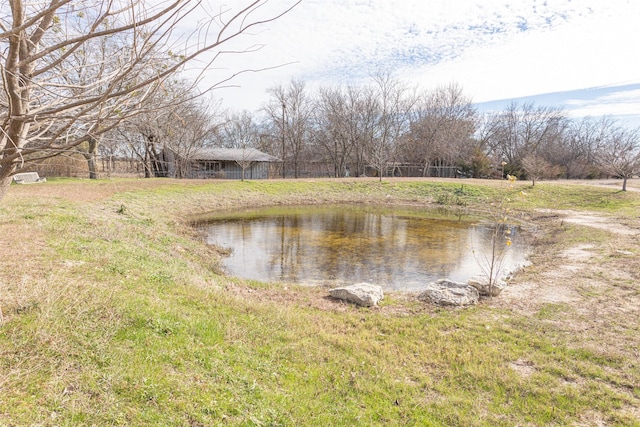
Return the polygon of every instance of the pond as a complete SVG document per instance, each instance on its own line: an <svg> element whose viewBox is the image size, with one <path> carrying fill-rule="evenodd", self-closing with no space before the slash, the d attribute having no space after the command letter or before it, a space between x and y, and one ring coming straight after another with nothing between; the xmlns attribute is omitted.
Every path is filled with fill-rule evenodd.
<svg viewBox="0 0 640 427"><path fill-rule="evenodd" d="M363 282L381 285L386 289L412 291L421 289L426 284L442 277L465 283L471 277L483 274L483 257L490 253L491 226L478 219L446 212L411 209L386 209L352 206L311 206L247 210L209 219L201 227L207 238L207 243L227 249L230 254L222 260L227 274L258 281L333 286ZM505 243L500 244L506 248L501 270L504 275L526 264L527 249L522 232L518 227L510 227L513 244L507 248Z"/></svg>

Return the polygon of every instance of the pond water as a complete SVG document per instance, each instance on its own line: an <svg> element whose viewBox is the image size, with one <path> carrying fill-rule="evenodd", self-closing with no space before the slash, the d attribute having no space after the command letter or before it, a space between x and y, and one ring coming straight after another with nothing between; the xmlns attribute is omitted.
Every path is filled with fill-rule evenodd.
<svg viewBox="0 0 640 427"><path fill-rule="evenodd" d="M403 290L418 290L428 283L441 278L464 282L473 276L483 274L482 257L490 252L491 227L477 219L439 212L420 210L386 210L349 206L314 206L304 207L272 208L239 212L208 220L202 227L207 236L207 243L228 249L231 254L223 259L223 265L229 275L266 282L275 281L289 283L333 286L363 282L381 285L386 289ZM525 265L527 251L521 231L516 227L511 227L513 244L506 249L501 271L505 274Z"/></svg>

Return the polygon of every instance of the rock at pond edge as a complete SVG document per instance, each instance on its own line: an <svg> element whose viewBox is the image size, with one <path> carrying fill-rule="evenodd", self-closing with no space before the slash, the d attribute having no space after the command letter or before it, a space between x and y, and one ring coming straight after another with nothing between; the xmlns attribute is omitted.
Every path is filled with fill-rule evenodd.
<svg viewBox="0 0 640 427"><path fill-rule="evenodd" d="M359 306L369 307L374 306L383 298L383 291L381 286L374 285L366 283L358 283L358 284L330 289L329 292L332 297L354 303Z"/></svg>
<svg viewBox="0 0 640 427"><path fill-rule="evenodd" d="M434 304L440 305L463 306L476 304L479 299L479 291L474 287L467 284L454 282L447 279L441 279L431 283L418 295L418 299L422 301L430 302Z"/></svg>

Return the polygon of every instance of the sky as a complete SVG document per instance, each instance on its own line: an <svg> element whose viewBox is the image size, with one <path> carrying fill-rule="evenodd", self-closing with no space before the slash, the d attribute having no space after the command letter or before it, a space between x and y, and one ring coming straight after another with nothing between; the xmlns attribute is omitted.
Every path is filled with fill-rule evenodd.
<svg viewBox="0 0 640 427"><path fill-rule="evenodd" d="M235 48L261 45L256 52L225 57L219 71L232 72L244 69L278 67L267 71L245 73L233 79L233 87L214 92L225 108L259 110L269 99L268 88L288 84L291 79L303 80L311 92L318 87L345 84L362 84L378 71L389 71L400 80L426 90L456 82L481 111L502 110L511 100L564 108L572 117L608 115L635 126L640 124L640 1L634 0L304 0L290 12L244 37ZM293 1L272 0L264 8L282 8ZM213 71L210 79L217 78Z"/></svg>

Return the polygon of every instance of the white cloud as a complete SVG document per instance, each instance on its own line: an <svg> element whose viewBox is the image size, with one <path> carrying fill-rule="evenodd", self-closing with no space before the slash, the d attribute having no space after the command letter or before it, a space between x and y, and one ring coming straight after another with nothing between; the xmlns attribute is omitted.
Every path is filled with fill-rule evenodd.
<svg viewBox="0 0 640 427"><path fill-rule="evenodd" d="M609 115L631 120L637 121L640 115L640 89L636 88L625 91L614 91L601 96L598 96L591 99L571 99L565 102L570 115L578 117L587 116L596 116Z"/></svg>
<svg viewBox="0 0 640 427"><path fill-rule="evenodd" d="M453 81L461 85L467 95L478 102L600 86L640 82L640 57L635 46L640 37L640 2L629 0L545 0L521 0L516 2L503 0L402 0L305 0L293 10L253 38L266 46L257 53L237 56L224 62L227 71L295 62L288 66L267 72L241 76L236 82L241 88L218 93L225 97L225 104L238 108L254 109L267 99L265 89L276 84L286 84L291 77L304 79L310 85L357 81L384 67L395 70L400 78L417 84L426 89ZM283 5L287 0L275 0L273 5Z"/></svg>

